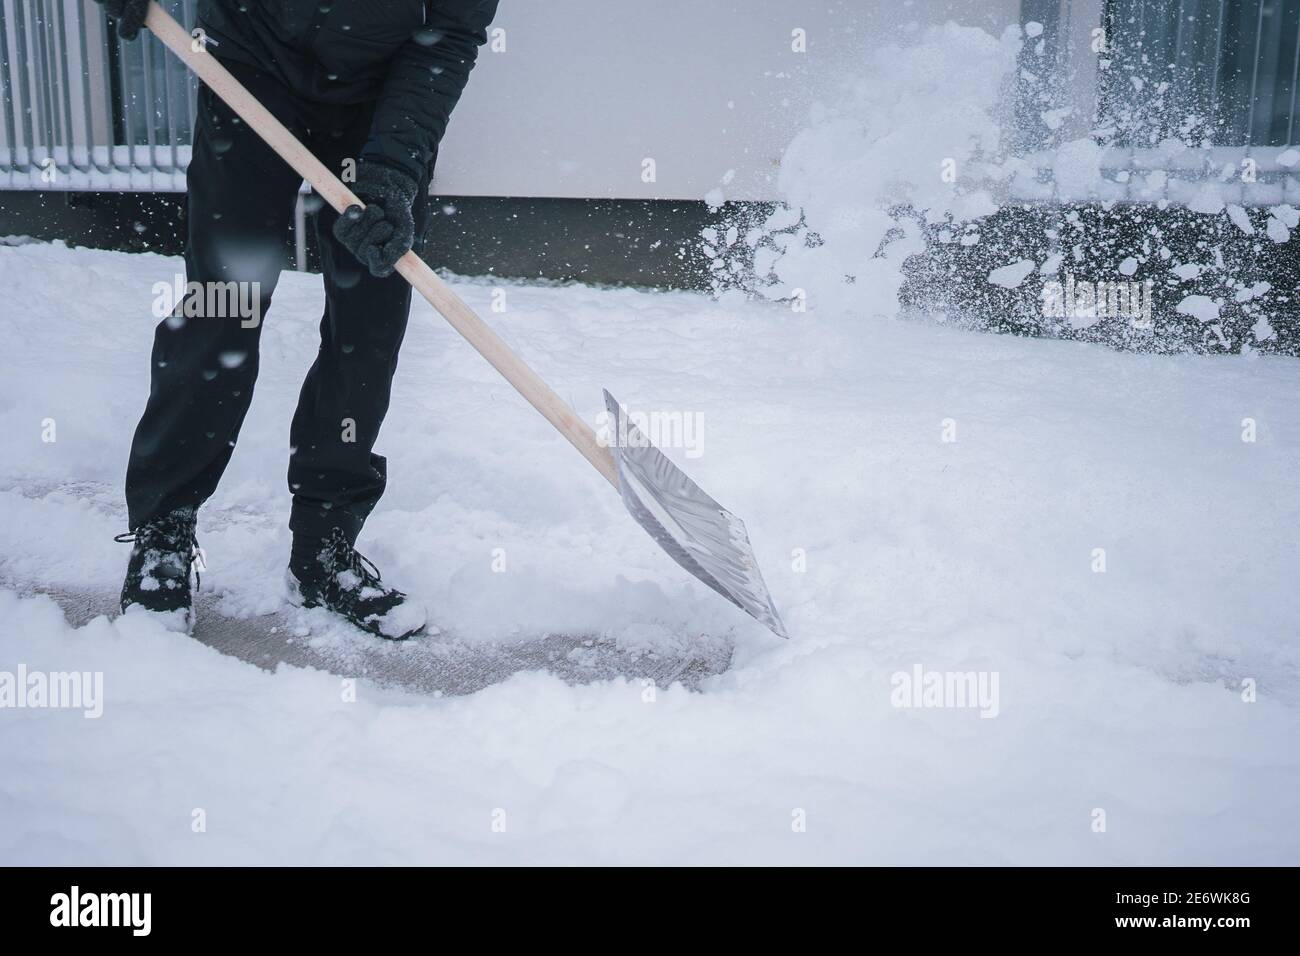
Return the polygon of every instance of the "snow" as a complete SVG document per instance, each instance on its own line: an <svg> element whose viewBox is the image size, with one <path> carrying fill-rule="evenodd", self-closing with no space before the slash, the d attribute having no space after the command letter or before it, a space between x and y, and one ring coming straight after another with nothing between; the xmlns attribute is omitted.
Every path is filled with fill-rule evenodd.
<svg viewBox="0 0 1300 956"><path fill-rule="evenodd" d="M1209 296L1198 294L1185 296L1175 307L1178 313L1188 315L1202 322L1216 321L1220 316L1220 302Z"/></svg>
<svg viewBox="0 0 1300 956"><path fill-rule="evenodd" d="M1259 281L1247 287L1243 284L1233 296L1234 300L1239 303L1249 302L1263 295L1272 288L1271 284L1266 281Z"/></svg>
<svg viewBox="0 0 1300 956"><path fill-rule="evenodd" d="M1018 288L1035 268L1036 264L1031 260L1026 259L991 270L987 277L989 283L1010 289Z"/></svg>
<svg viewBox="0 0 1300 956"><path fill-rule="evenodd" d="M1101 179L1100 167L1102 148L1090 137L1081 137L1061 146L1056 152L1052 168L1056 185L1061 196L1088 198L1095 194Z"/></svg>
<svg viewBox="0 0 1300 956"><path fill-rule="evenodd" d="M123 613L127 615L146 616L155 624L168 631L184 634L189 634L193 626L193 619L192 614L183 609L177 609L170 611L148 611L138 604L130 604ZM143 589L149 590L147 583ZM155 582L154 588L158 587Z"/></svg>
<svg viewBox="0 0 1300 956"><path fill-rule="evenodd" d="M408 600L391 609L383 615L367 620L373 620L377 623L382 634L391 638L401 638L427 625L427 612L419 600ZM438 634L437 628L430 631L430 635Z"/></svg>
<svg viewBox="0 0 1300 956"><path fill-rule="evenodd" d="M1299 847L1290 796L1300 782L1295 574L1300 381L1290 360L1126 355L1071 343L974 334L924 323L858 323L694 294L511 285L506 314L488 312L492 283L458 280L456 286L592 422L605 383L632 406L700 410L710 435L690 473L745 520L793 639L782 642L683 575L627 517L610 489L422 303L417 303L381 448L390 458L391 488L359 542L394 584L430 603L439 626L479 639L590 631L661 649L694 633L729 636L737 644L732 668L696 693L620 680L575 687L535 671L463 698L427 699L286 665L270 675L135 616L70 628L52 600L0 594L0 667L103 672L103 717L33 709L0 712L0 858L8 862L530 862L1225 863L1294 861ZM128 440L145 395L149 284L177 261L34 244L0 249L0 282L29 307L0 315L8 347L0 416L9 443L0 484L0 577L115 591L126 560L120 487ZM318 278L286 273L266 321L258 394L222 489L199 517L211 587L232 614L273 608L287 552L286 428L323 302ZM966 709L893 707L891 678L914 669L999 674L996 719ZM1109 833L1089 829L1095 807L1107 809ZM1242 679L1258 680L1259 700L1242 702ZM207 832L191 832L193 810L206 810ZM57 441L40 441L45 418L57 421ZM505 573L490 570L496 547L509 555ZM1242 442L1244 418L1258 422L1256 442ZM1106 572L1093 572L1094 548L1106 549ZM806 812L807 832L792 832L795 811Z"/></svg>
<svg viewBox="0 0 1300 956"><path fill-rule="evenodd" d="M1300 211L1288 204L1285 204L1272 207L1269 211L1271 214L1271 218L1275 218L1280 221L1283 225L1290 229L1294 229L1300 226Z"/></svg>
<svg viewBox="0 0 1300 956"><path fill-rule="evenodd" d="M796 288L806 290L809 307L862 313L867 295L869 315L896 312L896 293L902 281L899 260L921 248L918 230L888 213L889 205L905 203L937 220L948 212L960 220L990 214L998 209L992 188L1005 174L998 164L1005 146L996 106L1021 44L1018 26L995 38L981 29L950 24L926 29L906 43L884 43L871 49L861 75L846 79L836 99L819 105L806 128L795 135L781 161L778 187L790 209L802 210L808 225L789 235L774 235L780 254L767 262L774 279L757 293L779 300L788 299ZM766 223L766 234L790 227L788 210L778 210ZM952 63L963 63L962 83L952 83ZM978 234L961 238L963 245L978 243ZM844 276L855 276L853 285L844 284Z"/></svg>
<svg viewBox="0 0 1300 956"><path fill-rule="evenodd" d="M1021 39L948 24L879 50L792 142L779 173L787 206L752 233L713 230L709 245L760 242L772 279L754 298L451 278L456 289L595 428L605 386L630 408L701 422L700 442L664 451L744 523L792 639L780 640L685 574L630 520L609 486L418 298L378 451L389 457L389 490L357 543L391 583L428 607L435 628L471 644L593 633L639 653L673 654L702 642L735 644L731 667L692 690L620 678L575 686L538 669L462 697L429 697L380 687L363 676L281 664L268 673L134 614L73 627L51 598L21 596L31 586L115 594L127 560L121 488L129 440L147 393L153 283L174 278L180 260L33 244L0 247L5 351L0 390L0 672L102 674L102 716L45 708L0 709L0 863L454 863L1295 864L1300 852L1293 797L1300 784L1300 649L1296 645L1300 446L1297 362L1281 357L1128 355L1078 343L970 333L924 317L899 322L900 263L920 238L884 210L903 201L977 245L978 217L994 210L1004 146L996 108ZM286 272L264 325L257 395L222 486L199 516L205 586L224 614L247 617L279 610L288 548L287 425L317 342L320 278ZM1100 186L1100 147L1082 138L1058 151L1058 184L1092 196ZM958 676L997 696L978 708L915 693L926 677ZM1179 308L1208 322L1219 304L1190 295ZM314 639L322 615L302 611L289 630ZM1222 184L1207 184L1198 201L1224 208ZM331 640L375 640L343 628ZM1009 264L1022 282L1035 264Z"/></svg>
<svg viewBox="0 0 1300 956"><path fill-rule="evenodd" d="M1247 235L1254 235L1255 231L1254 227L1247 213L1241 206L1234 204L1230 204L1225 208L1230 219L1241 231Z"/></svg>

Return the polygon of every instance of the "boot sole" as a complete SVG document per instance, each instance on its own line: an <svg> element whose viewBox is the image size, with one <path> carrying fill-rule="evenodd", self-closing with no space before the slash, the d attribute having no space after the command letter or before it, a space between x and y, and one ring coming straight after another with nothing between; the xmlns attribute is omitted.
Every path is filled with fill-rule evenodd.
<svg viewBox="0 0 1300 956"><path fill-rule="evenodd" d="M145 614L153 616L153 619L168 631L192 637L196 622L196 617L193 607L187 610L182 608L167 610L152 609L137 603L131 603L121 608L120 616ZM179 622L176 619L175 615L181 615ZM181 627L172 626L180 622Z"/></svg>
<svg viewBox="0 0 1300 956"><path fill-rule="evenodd" d="M304 598L297 581L290 572L286 571L285 578L285 600L291 606L303 609L322 608L339 620L368 635L390 642L402 642L425 633L427 626L427 622L417 628L399 636L390 636L378 630L373 630L357 623L317 601L310 601Z"/></svg>

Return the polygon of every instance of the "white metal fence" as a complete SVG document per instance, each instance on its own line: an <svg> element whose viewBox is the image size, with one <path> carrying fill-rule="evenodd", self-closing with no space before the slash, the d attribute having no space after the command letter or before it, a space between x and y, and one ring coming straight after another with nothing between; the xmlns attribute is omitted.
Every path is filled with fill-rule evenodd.
<svg viewBox="0 0 1300 956"><path fill-rule="evenodd" d="M1297 89L1300 78L1300 0L1023 0L1023 20L1035 22L1041 42L1024 47L1024 76L1045 76L1046 82L1018 101L1021 169L1011 184L1011 197L1028 201L1174 203L1207 212L1228 203L1246 206L1300 204L1300 124Z"/></svg>
<svg viewBox="0 0 1300 956"><path fill-rule="evenodd" d="M1297 143L1297 81L1300 77L1300 0L1109 0L1105 10L1109 64L1102 82L1102 120L1115 124L1123 145L1154 147L1170 137L1228 147L1283 147Z"/></svg>
<svg viewBox="0 0 1300 956"><path fill-rule="evenodd" d="M99 7L88 0L0 0L0 185L0 189L183 191L193 123L194 80L147 31L133 42L120 42ZM191 23L195 0L163 0L164 7Z"/></svg>
<svg viewBox="0 0 1300 956"><path fill-rule="evenodd" d="M1104 170L1135 171L1135 176L1107 176L1088 197L1062 193L1050 169L1054 157L1027 143L1023 154L1044 173L1016 184L1015 194L1026 199L1186 199L1208 175L1249 158L1266 188L1243 189L1243 203L1300 199L1300 171L1293 147L1300 138L1300 0L1021 0L1022 20L1046 24L1042 38L1055 47L1052 67L1083 126L1078 136L1109 125L1116 128L1099 163ZM0 0L0 189L182 191L193 125L194 80L146 30L136 41L120 42L99 6L88 0ZM193 23L196 0L162 0L182 22ZM1103 57L1091 49L1091 33L1099 24L1105 27L1109 48ZM1164 145L1169 137L1200 142L1175 156ZM942 6L940 17L958 16L960 4ZM989 9L985 0L971 0L970 9ZM860 0L865 4L893 4L897 0ZM744 16L740 5L728 16Z"/></svg>

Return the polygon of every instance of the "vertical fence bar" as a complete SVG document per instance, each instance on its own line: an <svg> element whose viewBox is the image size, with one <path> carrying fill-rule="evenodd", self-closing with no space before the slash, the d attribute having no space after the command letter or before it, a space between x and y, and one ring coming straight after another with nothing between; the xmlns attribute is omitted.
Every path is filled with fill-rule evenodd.
<svg viewBox="0 0 1300 956"><path fill-rule="evenodd" d="M137 141L134 118L136 97L130 74L128 50L114 28L113 42L116 46L121 82L121 95L122 125L125 150L127 158L126 169L133 174L139 165L137 155Z"/></svg>
<svg viewBox="0 0 1300 956"><path fill-rule="evenodd" d="M1295 23L1295 52L1291 82L1291 97L1289 111L1286 141L1284 145L1292 145L1296 143L1295 131L1296 127L1297 99L1297 86L1300 81L1300 18Z"/></svg>
<svg viewBox="0 0 1300 956"><path fill-rule="evenodd" d="M93 119L91 75L89 49L87 35L88 19L84 8L78 11L77 28L80 57L84 68L82 74L82 89L85 108L83 117L88 154L87 171L97 171L107 174L112 171L112 125L111 106L107 116L106 162L101 166L95 157L96 141ZM107 67L108 61L106 57L104 62ZM107 76L104 83L107 87Z"/></svg>
<svg viewBox="0 0 1300 956"><path fill-rule="evenodd" d="M1189 106L1201 119L1201 137L1208 135L1213 142L1215 130L1214 110L1211 101L1211 89L1219 67L1217 55L1212 46L1214 28L1217 18L1214 7L1222 8L1222 0L1194 0L1194 14L1188 19L1187 38L1179 63L1188 87L1187 101Z"/></svg>
<svg viewBox="0 0 1300 956"><path fill-rule="evenodd" d="M1197 34L1200 28L1200 0L1179 0L1177 14L1177 26L1174 44L1173 67L1174 88L1181 108L1185 111L1199 113L1201 109L1200 90L1197 74L1198 64L1193 54L1197 46ZM1196 15L1189 15L1193 6L1196 11Z"/></svg>
<svg viewBox="0 0 1300 956"><path fill-rule="evenodd" d="M50 61L50 52L48 40L48 17L46 13L44 0L33 0L35 19L32 31L36 73L41 89L38 101L40 108L40 123L45 155L54 169L59 170L55 149L58 140L57 117L55 106L55 77Z"/></svg>
<svg viewBox="0 0 1300 956"><path fill-rule="evenodd" d="M1286 88L1283 63L1289 31L1284 17L1287 0L1264 0L1256 68L1257 80L1253 85L1252 98L1256 112L1253 125L1255 131L1253 141L1256 145L1271 147L1284 144L1286 123L1284 95Z"/></svg>
<svg viewBox="0 0 1300 956"><path fill-rule="evenodd" d="M1173 41L1173 51L1172 62L1176 71L1180 60L1183 41L1184 22L1186 10L1185 5L1185 0L1178 0L1177 4L1176 23Z"/></svg>
<svg viewBox="0 0 1300 956"><path fill-rule="evenodd" d="M28 73L27 66L31 68L30 81L34 84L33 94L27 103L27 110L32 118L32 135L28 145L30 151L49 142L46 128L45 97L46 85L42 60L40 55L42 22L38 4L40 0L28 0L30 19L27 25L27 40L30 44L27 51L28 63L24 65L24 73Z"/></svg>
<svg viewBox="0 0 1300 956"><path fill-rule="evenodd" d="M187 139L192 146L197 120L196 110L198 85L196 77L192 71L182 68L181 72L183 76L187 91L186 102ZM195 24L197 19L195 4L195 0L184 0L183 8L187 18L186 23Z"/></svg>
<svg viewBox="0 0 1300 956"><path fill-rule="evenodd" d="M1073 32L1074 27L1072 14L1073 0L1064 0L1064 8L1061 12L1059 21L1057 44L1057 75L1056 80L1059 89L1067 89L1069 85L1068 76L1074 65Z"/></svg>
<svg viewBox="0 0 1300 956"><path fill-rule="evenodd" d="M163 59L162 66L163 103L166 114L167 134L170 156L170 171L173 175L181 169L177 141L177 129L173 107L171 84L171 60Z"/></svg>
<svg viewBox="0 0 1300 956"><path fill-rule="evenodd" d="M118 130L121 129L123 144L127 142L128 130L124 104L120 122L117 106L113 94L113 78L115 74L121 78L122 58L115 31L110 29L106 16L102 19L105 53L105 70L104 101L109 124L108 138L108 157L110 166L116 171L130 172L130 155L128 150L124 149L121 154L117 150ZM118 79L122 100L127 96L122 79ZM123 162L118 161L118 155L126 156Z"/></svg>
<svg viewBox="0 0 1300 956"><path fill-rule="evenodd" d="M154 92L152 36L142 33L140 45L143 89L144 127L149 160L147 169L151 172L158 168L157 133L156 124L158 116L158 106Z"/></svg>
<svg viewBox="0 0 1300 956"><path fill-rule="evenodd" d="M11 80L11 62L5 5L9 0L0 0L0 106L3 110L4 116L5 141L8 149L8 162L9 182L13 184L18 167L17 144L14 120L14 103Z"/></svg>
<svg viewBox="0 0 1300 956"><path fill-rule="evenodd" d="M1259 72L1263 34L1264 13L1268 0L1260 0L1256 21L1254 50L1251 77L1248 92L1248 106L1245 130L1245 145L1248 147L1254 144L1254 125L1258 92Z"/></svg>
<svg viewBox="0 0 1300 956"><path fill-rule="evenodd" d="M68 67L66 60L66 51L59 39L59 27L62 10L61 0L46 0L45 31L47 58L50 81L51 119L54 138L50 148L62 147L70 151L65 164L72 171L71 156L70 103L66 103Z"/></svg>
<svg viewBox="0 0 1300 956"><path fill-rule="evenodd" d="M294 230L295 266L297 271L304 273L307 269L306 212L306 197L300 190L296 197L295 206L293 232Z"/></svg>
<svg viewBox="0 0 1300 956"><path fill-rule="evenodd" d="M64 113L64 132L68 154L68 165L72 169L88 173L90 169L89 154L89 141L87 141L87 157L84 165L79 164L77 160L74 130L75 120L72 96L72 60L71 46L68 41L67 13L63 0L54 0L57 6L57 35L60 58ZM88 71L88 67L83 58L81 62L81 72L84 76Z"/></svg>
<svg viewBox="0 0 1300 956"><path fill-rule="evenodd" d="M1212 61L1212 74L1209 105L1209 111L1212 125L1215 131L1212 141L1217 143L1221 135L1219 111L1219 82L1223 61L1223 38L1227 4L1226 0L1221 0L1215 36L1214 53Z"/></svg>
<svg viewBox="0 0 1300 956"><path fill-rule="evenodd" d="M21 118L25 159L23 166L30 169L32 156L33 124L30 106L31 100L27 60L29 55L27 47L26 14L22 0L14 0L15 20L15 59L18 90L19 114Z"/></svg>

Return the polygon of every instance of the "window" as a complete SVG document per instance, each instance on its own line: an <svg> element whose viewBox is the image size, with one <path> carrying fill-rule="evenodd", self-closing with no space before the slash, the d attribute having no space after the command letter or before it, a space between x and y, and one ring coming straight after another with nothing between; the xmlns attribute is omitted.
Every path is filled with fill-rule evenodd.
<svg viewBox="0 0 1300 956"><path fill-rule="evenodd" d="M1300 131L1296 98L1300 53L1300 0L1107 0L1104 13L1110 65L1100 72L1102 126L1113 130L1115 144L1151 148L1170 137L1191 145L1279 147L1294 144Z"/></svg>

